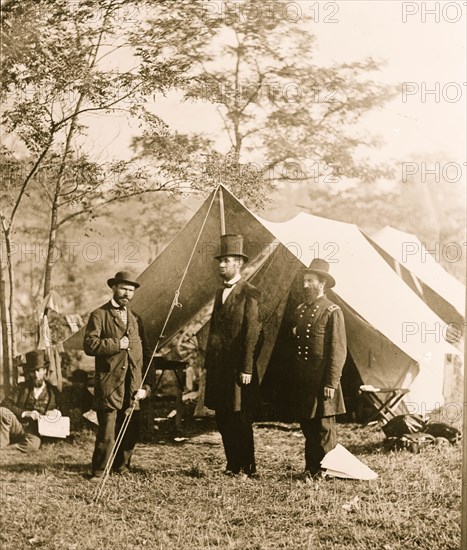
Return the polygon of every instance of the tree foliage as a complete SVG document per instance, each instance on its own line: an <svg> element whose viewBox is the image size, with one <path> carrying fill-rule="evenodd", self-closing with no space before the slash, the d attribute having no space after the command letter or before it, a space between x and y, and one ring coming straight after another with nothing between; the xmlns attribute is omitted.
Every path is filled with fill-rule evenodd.
<svg viewBox="0 0 467 550"><path fill-rule="evenodd" d="M262 189L263 197L268 191L268 184L299 179L312 184L327 176L358 177L366 183L389 173L389 168L358 160L357 149L378 146L378 138L357 133L356 125L367 112L380 107L392 96L393 90L376 82L374 76L381 66L371 58L349 63L322 66L314 61L315 38L309 31L310 18L304 16L299 22L287 18L287 2L279 2L267 5L257 0L228 3L205 2L201 0L168 0L153 3L154 15L148 26L141 31L146 46L145 55L154 58L163 46L169 44L170 54L175 63L188 65L190 77L184 83L185 98L191 101L211 103L216 106L231 147L227 157L221 160L219 149L209 156L221 168L224 178L238 181L243 175L252 176L251 168L256 167L255 189ZM238 167L249 163L250 169L239 175ZM208 175L213 166L208 162L205 169Z"/></svg>
<svg viewBox="0 0 467 550"><path fill-rule="evenodd" d="M133 196L166 189L171 183L170 178L151 179L152 174L142 166L120 160L103 163L96 152L86 145L87 127L91 122L96 125L96 117L123 113L143 123L150 115L145 107L145 100L149 95L164 92L184 78L185 65L172 60L161 49L153 59L145 58L143 52L130 44L133 27L138 19L128 19L128 13L139 15L138 10L145 9L146 3L126 0L85 0L78 2L63 0L7 0L1 8L2 54L0 101L3 140L0 152L13 168L8 175L0 205L1 227L6 250L2 258L0 277L3 284L8 273L8 293L2 289L2 309L2 335L15 323L15 277L13 257L16 222L24 204L29 202L32 190L40 189L40 207L46 207L49 214L47 255L44 263L43 294L47 295L53 285L54 253L64 224L79 217L89 220L106 205ZM6 354L16 353L16 345L12 334L11 349ZM152 115L151 124L164 124ZM12 360L4 355L7 362Z"/></svg>

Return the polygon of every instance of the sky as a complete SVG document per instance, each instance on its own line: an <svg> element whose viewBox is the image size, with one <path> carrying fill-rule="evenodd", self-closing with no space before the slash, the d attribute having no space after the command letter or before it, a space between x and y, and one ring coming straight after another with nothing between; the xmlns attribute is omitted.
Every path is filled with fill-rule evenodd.
<svg viewBox="0 0 467 550"><path fill-rule="evenodd" d="M366 115L360 129L382 137L385 144L372 154L375 161L424 161L455 162L461 167L465 176L467 78L466 73L466 40L467 2L413 2L369 0L365 1L344 0L339 2L313 1L290 2L288 11L284 16L292 23L303 14L310 13L316 17L310 28L316 36L316 62L324 64L358 60L370 56L378 60L386 60L386 65L374 77L381 82L398 86L400 93L382 109ZM215 138L221 149L228 150L228 140L222 135L220 121L214 107L207 104L182 103L180 94L171 94L165 98L159 98L152 108L173 127L181 131L202 131ZM90 138L94 150L107 157L131 158L129 143L132 135L138 134L138 126L124 118L116 116L105 121L89 118Z"/></svg>

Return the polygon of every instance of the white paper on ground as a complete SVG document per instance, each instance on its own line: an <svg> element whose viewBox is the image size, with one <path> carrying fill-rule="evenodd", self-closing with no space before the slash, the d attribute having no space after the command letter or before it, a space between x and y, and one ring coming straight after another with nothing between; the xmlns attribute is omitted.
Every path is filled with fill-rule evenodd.
<svg viewBox="0 0 467 550"><path fill-rule="evenodd" d="M91 422L96 425L98 425L98 423L97 412L92 409L90 409L90 410L84 413L83 412L83 417L90 421Z"/></svg>
<svg viewBox="0 0 467 550"><path fill-rule="evenodd" d="M341 445L339 443L334 449L327 453L321 462L321 466L326 472L326 474L331 476L350 479L373 480L377 478L379 474L377 474Z"/></svg>
<svg viewBox="0 0 467 550"><path fill-rule="evenodd" d="M41 436L51 437L56 438L66 438L70 433L70 421L69 417L52 418L45 415L41 415L38 420L38 431Z"/></svg>

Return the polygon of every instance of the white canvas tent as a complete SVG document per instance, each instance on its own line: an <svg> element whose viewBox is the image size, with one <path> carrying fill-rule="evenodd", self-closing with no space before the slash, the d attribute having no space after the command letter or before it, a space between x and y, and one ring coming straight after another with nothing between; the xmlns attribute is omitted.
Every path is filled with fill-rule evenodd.
<svg viewBox="0 0 467 550"><path fill-rule="evenodd" d="M450 369L446 360L459 353L446 341L437 329L443 325L442 321L388 266L355 225L301 213L293 219L283 223L261 222L294 254L307 266L316 255L329 261L331 271L337 282L334 292L334 297L344 311L348 338L348 348L364 383L379 387L400 387L411 388L405 400L409 410L422 413L432 410L447 401L460 399L450 378Z"/></svg>
<svg viewBox="0 0 467 550"><path fill-rule="evenodd" d="M370 244L356 226L302 213L285 223L268 222L253 214L225 189L221 187L211 195L187 224L166 248L138 278L141 287L134 296L133 307L143 318L151 345L167 343L177 332L210 307L215 289L219 282L217 262L213 259L217 252L221 227L221 218L225 217L225 232L243 234L246 254L250 257L246 276L262 291L263 341L258 358L259 379L263 382L266 372L274 372L274 364L286 372L293 358L290 352L279 354L290 342L290 307L294 284L300 267L308 266L315 256L329 260L337 284L331 296L344 310L349 352L363 383L381 387L411 387L405 401L414 412L425 412L441 405L452 398L445 374L445 357L457 352L448 342L426 334L426 329L440 322L436 314L405 285ZM83 329L63 344L69 349L82 349ZM166 325L165 319L175 295L183 307L175 309ZM163 326L164 334L159 338Z"/></svg>
<svg viewBox="0 0 467 550"><path fill-rule="evenodd" d="M465 307L465 286L442 267L439 260L443 257L451 261L459 261L463 256L463 251L459 244L452 243L434 248L435 256L431 254L415 235L398 230L390 226L386 226L372 236L369 240L392 268L447 325L451 325L452 341L458 348L462 349L465 321L464 317Z"/></svg>

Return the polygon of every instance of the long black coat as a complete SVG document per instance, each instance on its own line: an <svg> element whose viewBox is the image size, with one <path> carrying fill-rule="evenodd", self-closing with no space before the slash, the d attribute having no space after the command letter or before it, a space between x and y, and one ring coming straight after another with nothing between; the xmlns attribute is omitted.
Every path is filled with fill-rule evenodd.
<svg viewBox="0 0 467 550"><path fill-rule="evenodd" d="M295 358L293 387L294 385L294 398L293 409L298 418L311 418L332 416L345 413L345 408L340 379L347 354L345 328L342 310L327 298L323 296L310 306L303 304L298 306L295 317ZM335 391L333 399L324 399L323 393L325 386L333 387Z"/></svg>
<svg viewBox="0 0 467 550"><path fill-rule="evenodd" d="M109 302L91 313L85 332L84 343L84 350L86 354L95 357L95 373L94 406L96 410L105 408L114 409L120 409L127 406L133 394L141 385L143 373L150 360L151 352L148 346L143 326L140 318L128 308L128 327L125 326L117 310ZM120 339L127 334L129 340L129 350L120 350ZM145 389L149 390L151 385L152 373L149 373ZM125 385L125 379L128 373L129 379Z"/></svg>
<svg viewBox="0 0 467 550"><path fill-rule="evenodd" d="M253 404L258 386L258 382L254 359L256 347L260 331L260 323L258 317L258 311L259 291L252 285L245 281L241 280L234 286L223 305L222 300L223 287L217 290L210 324L210 330L207 345L205 362L206 374L206 384L205 403L208 408L240 411ZM252 383L240 386L239 379L241 371L253 375Z"/></svg>

